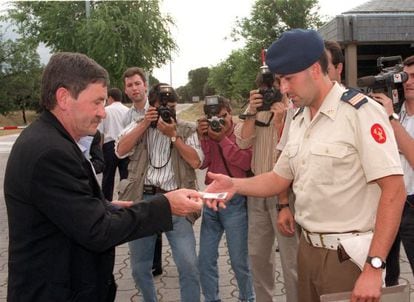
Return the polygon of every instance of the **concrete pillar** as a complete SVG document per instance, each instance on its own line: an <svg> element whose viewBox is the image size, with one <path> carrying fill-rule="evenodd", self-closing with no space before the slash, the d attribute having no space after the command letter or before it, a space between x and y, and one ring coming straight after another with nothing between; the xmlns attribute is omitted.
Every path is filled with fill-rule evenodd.
<svg viewBox="0 0 414 302"><path fill-rule="evenodd" d="M357 84L357 45L355 44L349 44L345 46L345 67L346 65L345 72L345 85L349 87L357 87L356 82Z"/></svg>

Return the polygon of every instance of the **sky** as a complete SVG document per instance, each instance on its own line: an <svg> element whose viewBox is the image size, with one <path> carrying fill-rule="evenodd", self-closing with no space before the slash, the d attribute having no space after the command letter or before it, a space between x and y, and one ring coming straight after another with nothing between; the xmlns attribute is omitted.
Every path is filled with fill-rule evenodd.
<svg viewBox="0 0 414 302"><path fill-rule="evenodd" d="M170 29L175 40L179 48L178 52L172 54L172 61L158 69L154 70L153 75L161 82L169 83L176 88L184 85L188 83L188 71L203 67L213 67L226 59L232 51L243 47L243 42L236 43L231 41L230 35L232 30L235 26L236 18L249 17L251 9L256 0L162 0L160 7L162 13L167 13L173 17L176 26ZM341 13L349 10L369 0L319 0L320 8L320 14L328 20Z"/></svg>

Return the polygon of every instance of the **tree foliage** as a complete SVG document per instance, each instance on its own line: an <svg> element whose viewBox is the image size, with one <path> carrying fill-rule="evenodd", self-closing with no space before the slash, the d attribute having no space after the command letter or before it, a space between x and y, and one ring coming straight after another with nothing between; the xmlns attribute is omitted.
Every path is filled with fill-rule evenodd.
<svg viewBox="0 0 414 302"><path fill-rule="evenodd" d="M189 71L188 76L189 81L188 86L189 84L188 88L193 96L200 96L200 100L204 98L204 92L203 92L205 84L207 81L209 74L210 71L208 67L203 67Z"/></svg>
<svg viewBox="0 0 414 302"><path fill-rule="evenodd" d="M318 0L257 0L253 6L249 17L237 20L235 29L233 29L232 36L234 40L244 39L246 43L243 49L234 52L223 62L212 68L209 79L209 84L217 90L220 94L233 99L241 100L247 97L250 90L255 88L254 81L260 66L263 64L261 54L262 49L267 49L271 44L275 40L285 31L294 28L316 28L320 26L321 22L318 13Z"/></svg>
<svg viewBox="0 0 414 302"><path fill-rule="evenodd" d="M39 97L42 68L40 64L40 59L35 47L29 42L23 39L15 41L9 40L4 40L0 36L0 85L2 88L0 92L0 113L5 114L17 110L21 110L22 114L23 122L26 123L26 118L25 113L26 109L37 109L38 105Z"/></svg>
<svg viewBox="0 0 414 302"><path fill-rule="evenodd" d="M160 13L158 0L137 0L135 1L37 1L15 2L13 7L9 12L9 17L18 27L19 34L35 44L43 42L54 52L63 51L80 52L88 55L108 70L111 78L111 82L117 86L121 86L122 82L121 75L127 67L138 66L149 71L161 66L170 58L170 54L178 48L171 37L169 27L174 25L172 18L168 15L164 16Z"/></svg>

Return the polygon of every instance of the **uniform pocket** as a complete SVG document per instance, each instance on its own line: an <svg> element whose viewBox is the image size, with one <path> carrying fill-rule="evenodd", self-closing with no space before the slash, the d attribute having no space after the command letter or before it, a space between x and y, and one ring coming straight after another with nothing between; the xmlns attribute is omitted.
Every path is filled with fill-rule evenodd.
<svg viewBox="0 0 414 302"><path fill-rule="evenodd" d="M338 183L340 179L336 177L335 173L341 173L341 171L335 171L335 166L338 166L343 159L349 152L348 147L344 145L324 143L317 143L312 145L310 149L310 168L311 170L310 174L314 176L312 180L313 183L317 184L330 185L328 184Z"/></svg>

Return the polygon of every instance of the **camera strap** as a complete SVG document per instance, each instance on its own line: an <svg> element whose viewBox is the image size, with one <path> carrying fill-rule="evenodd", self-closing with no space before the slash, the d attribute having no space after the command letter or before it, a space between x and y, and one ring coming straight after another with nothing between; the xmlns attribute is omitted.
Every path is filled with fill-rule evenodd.
<svg viewBox="0 0 414 302"><path fill-rule="evenodd" d="M259 127L269 127L272 119L274 115L274 113L272 112L267 123L260 121L259 122L256 118L255 123L255 125Z"/></svg>
<svg viewBox="0 0 414 302"><path fill-rule="evenodd" d="M149 162L150 166L154 168L155 169L161 169L165 167L169 162L170 161L172 152L173 144L174 143L170 142L169 149L169 153L167 161L162 165L160 166L156 166L152 163L151 154L150 150L151 150L149 135L147 132L147 136L148 154Z"/></svg>
<svg viewBox="0 0 414 302"><path fill-rule="evenodd" d="M231 173L229 168L228 168L226 160L225 160L221 146L218 144L217 144L220 156L221 156L223 164L224 164L226 171L228 175L228 176L233 177L232 173Z"/></svg>

